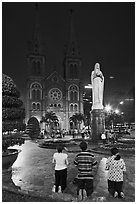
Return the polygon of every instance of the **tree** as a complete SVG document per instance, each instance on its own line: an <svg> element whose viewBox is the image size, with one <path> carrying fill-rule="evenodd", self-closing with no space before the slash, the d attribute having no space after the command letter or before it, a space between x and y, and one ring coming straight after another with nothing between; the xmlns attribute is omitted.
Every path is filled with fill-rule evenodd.
<svg viewBox="0 0 137 204"><path fill-rule="evenodd" d="M26 133L28 133L32 140L33 139L38 138L38 137L40 134L40 128L38 120L34 117L31 117L28 122L26 129Z"/></svg>
<svg viewBox="0 0 137 204"><path fill-rule="evenodd" d="M122 115L120 114L116 114L116 113L112 111L108 113L105 113L105 123L106 127L108 127L109 129L109 127L113 128L113 124L114 126L117 125L118 123L122 123L120 124L124 123L124 119Z"/></svg>
<svg viewBox="0 0 137 204"><path fill-rule="evenodd" d="M78 113L74 114L73 116L71 116L69 120L71 120L69 121L73 123L73 130L75 126L76 128L78 125L78 130L80 130L80 126L82 122L85 122L85 118L83 114L82 113Z"/></svg>
<svg viewBox="0 0 137 204"><path fill-rule="evenodd" d="M20 97L20 94L15 84L12 79L8 76L4 74L2 76L2 129L3 133L9 131L8 132L10 133L10 131L12 131L15 129L19 130L17 131L24 130L25 130L26 125L23 122L23 121L25 117L25 109L22 107L23 103L19 97ZM4 134L3 134L2 139L2 145L3 151L6 151L9 146L12 146L16 144L20 144L24 142L24 140L18 136L17 135L15 136L11 135L11 134L7 136Z"/></svg>
<svg viewBox="0 0 137 204"><path fill-rule="evenodd" d="M53 111L47 112L46 111L45 116L42 116L42 118L40 122L43 123L44 121L47 126L50 133L52 133L54 129L56 129L59 124L59 122L58 118L54 112Z"/></svg>

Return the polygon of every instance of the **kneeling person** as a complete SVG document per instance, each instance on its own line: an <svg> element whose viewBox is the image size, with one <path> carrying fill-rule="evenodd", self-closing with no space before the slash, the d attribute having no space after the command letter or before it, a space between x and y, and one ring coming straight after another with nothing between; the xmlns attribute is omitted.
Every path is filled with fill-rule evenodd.
<svg viewBox="0 0 137 204"><path fill-rule="evenodd" d="M96 165L97 163L97 161L94 161L94 155L90 153L92 152L87 151L87 143L84 141L83 140L80 144L80 147L82 151L76 155L74 162L78 169L78 173L77 186L78 186L77 191L77 195L79 199L80 200L81 200L92 194L93 190L93 178L92 167Z"/></svg>

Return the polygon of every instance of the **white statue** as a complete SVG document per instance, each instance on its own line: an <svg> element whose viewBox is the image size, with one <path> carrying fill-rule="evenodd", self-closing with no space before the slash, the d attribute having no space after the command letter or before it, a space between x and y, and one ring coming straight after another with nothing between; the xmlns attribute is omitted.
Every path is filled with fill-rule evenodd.
<svg viewBox="0 0 137 204"><path fill-rule="evenodd" d="M92 93L92 109L103 109L103 97L104 81L104 77L101 71L100 70L100 64L98 63L96 63L94 67L94 71L91 72L91 77Z"/></svg>

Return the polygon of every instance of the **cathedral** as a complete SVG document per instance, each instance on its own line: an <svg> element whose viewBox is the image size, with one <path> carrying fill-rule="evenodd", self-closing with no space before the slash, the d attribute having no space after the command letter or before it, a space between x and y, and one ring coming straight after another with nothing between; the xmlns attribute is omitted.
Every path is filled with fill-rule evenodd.
<svg viewBox="0 0 137 204"><path fill-rule="evenodd" d="M27 123L34 116L39 123L41 119L45 114L47 112L53 111L56 115L59 121L59 125L60 129L70 130L70 123L69 118L76 113L83 113L83 88L80 77L80 70L82 66L82 63L76 40L73 19L73 13L71 10L70 29L69 40L67 46L66 51L62 60L64 72L62 76L56 71L52 72L47 78L45 74L46 70L46 60L45 56L41 51L38 34L38 30L37 15L36 16L35 24L34 39L32 39L32 43L31 50L28 52L27 57L28 71L26 101L26 115L25 122ZM36 11L37 14L37 8Z"/></svg>

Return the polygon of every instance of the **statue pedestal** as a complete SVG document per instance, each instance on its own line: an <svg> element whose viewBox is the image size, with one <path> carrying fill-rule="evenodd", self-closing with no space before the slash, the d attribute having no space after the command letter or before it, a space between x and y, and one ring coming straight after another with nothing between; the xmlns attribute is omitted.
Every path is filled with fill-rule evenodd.
<svg viewBox="0 0 137 204"><path fill-rule="evenodd" d="M91 112L91 134L90 138L91 136L91 141L96 144L98 144L98 141L102 138L100 137L101 135L105 130L105 116L104 109L93 109Z"/></svg>

